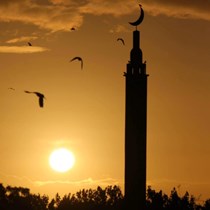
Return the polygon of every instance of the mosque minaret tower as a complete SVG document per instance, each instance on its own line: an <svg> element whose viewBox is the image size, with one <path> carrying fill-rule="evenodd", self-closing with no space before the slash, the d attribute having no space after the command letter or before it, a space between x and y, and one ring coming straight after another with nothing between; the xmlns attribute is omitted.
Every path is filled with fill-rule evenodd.
<svg viewBox="0 0 210 210"><path fill-rule="evenodd" d="M130 53L130 60L127 65L127 69L125 73L124 73L126 85L126 91L125 96L126 100L125 111L125 181L125 202L126 210L132 209L135 210L144 210L146 202L146 161L147 131L147 83L146 62L143 62L143 58L142 51L140 47L140 31L137 30L137 25L139 25L143 20L144 16L144 12L140 4L140 16L137 21L130 24L136 27L136 30L133 31L133 47Z"/></svg>

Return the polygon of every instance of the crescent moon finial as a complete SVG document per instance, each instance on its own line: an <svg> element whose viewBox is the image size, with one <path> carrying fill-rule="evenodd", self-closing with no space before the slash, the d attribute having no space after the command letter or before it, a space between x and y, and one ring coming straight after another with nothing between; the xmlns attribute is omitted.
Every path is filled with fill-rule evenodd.
<svg viewBox="0 0 210 210"><path fill-rule="evenodd" d="M143 5L139 4L140 10L140 14L139 18L135 21L133 22L129 22L129 24L133 25L131 26L136 26L140 25L144 18L144 9L143 11L142 6Z"/></svg>

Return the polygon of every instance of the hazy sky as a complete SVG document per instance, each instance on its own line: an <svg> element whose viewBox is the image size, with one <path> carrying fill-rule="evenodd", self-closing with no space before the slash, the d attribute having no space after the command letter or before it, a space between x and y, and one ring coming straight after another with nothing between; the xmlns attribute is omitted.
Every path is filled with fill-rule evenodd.
<svg viewBox="0 0 210 210"><path fill-rule="evenodd" d="M145 12L145 18L143 22L138 28L141 32L141 48L143 52L143 59L147 61L148 85L148 131L147 160L147 184L158 190L160 189L168 193L174 187L178 187L179 192L183 193L187 190L202 200L210 197L210 135L209 131L210 115L210 0L144 0L140 1L132 0L80 0L0 0L0 92L1 96L0 111L0 181L5 185L28 187L34 192L54 196L57 192L62 194L76 191L83 188L93 188L97 186L120 185L123 191L124 179L124 146L125 102L125 80L123 73L130 58L130 51L132 47L132 31L136 29L127 23L139 17L139 3L141 3ZM75 166L69 171L65 173L59 173L52 170L49 165L48 160L50 154L55 148L66 147L74 153L76 160ZM44 109L38 107L38 98L34 95L24 93L24 90L42 92L46 97ZM85 67L81 70L79 61L69 62L74 56L82 56ZM125 40L125 46L116 39L120 37ZM32 42L32 47L28 46L28 42ZM76 30L72 31L73 26Z"/></svg>

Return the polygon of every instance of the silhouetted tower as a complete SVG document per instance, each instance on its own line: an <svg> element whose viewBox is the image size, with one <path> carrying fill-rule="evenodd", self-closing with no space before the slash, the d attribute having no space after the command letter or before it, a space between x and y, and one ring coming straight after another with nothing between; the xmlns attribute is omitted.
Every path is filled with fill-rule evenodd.
<svg viewBox="0 0 210 210"><path fill-rule="evenodd" d="M133 33L133 47L130 53L130 60L127 65L127 70L124 74L126 79L126 92L125 135L125 202L126 210L132 209L133 210L144 210L146 202L146 144L147 122L147 81L146 66L146 62L142 63L142 52L140 48L140 32L136 29Z"/></svg>

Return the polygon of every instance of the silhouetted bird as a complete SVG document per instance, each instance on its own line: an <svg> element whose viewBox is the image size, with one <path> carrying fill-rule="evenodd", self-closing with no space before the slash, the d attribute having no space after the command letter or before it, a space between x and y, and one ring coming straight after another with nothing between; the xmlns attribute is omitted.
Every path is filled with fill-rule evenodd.
<svg viewBox="0 0 210 210"><path fill-rule="evenodd" d="M125 43L123 39L122 38L118 38L117 41L121 41L124 46L125 44Z"/></svg>
<svg viewBox="0 0 210 210"><path fill-rule="evenodd" d="M81 69L83 69L83 59L80 57L75 57L71 59L70 62L75 61L73 60L77 60L81 62Z"/></svg>
<svg viewBox="0 0 210 210"><path fill-rule="evenodd" d="M29 41L28 44L29 46L33 46L32 45Z"/></svg>
<svg viewBox="0 0 210 210"><path fill-rule="evenodd" d="M44 99L46 99L44 95L42 93L38 92L24 91L26 93L31 93L36 94L39 98L39 105L42 109L44 105Z"/></svg>

